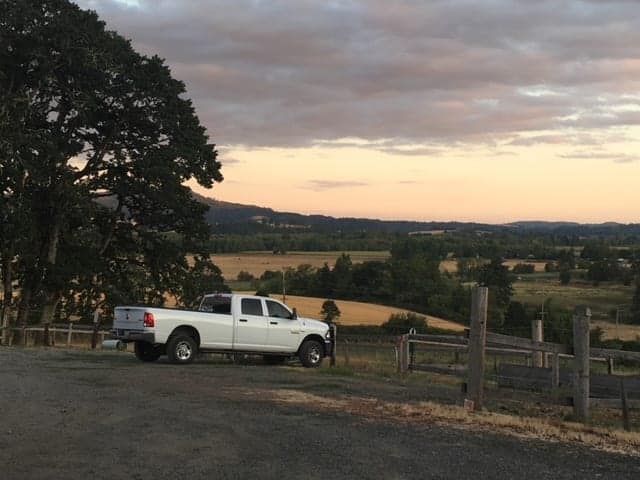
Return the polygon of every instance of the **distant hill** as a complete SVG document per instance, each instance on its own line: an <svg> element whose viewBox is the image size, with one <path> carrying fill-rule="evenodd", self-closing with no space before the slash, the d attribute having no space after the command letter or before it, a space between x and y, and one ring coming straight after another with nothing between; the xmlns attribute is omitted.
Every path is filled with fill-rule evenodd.
<svg viewBox="0 0 640 480"><path fill-rule="evenodd" d="M551 233L560 235L579 236L640 236L640 224L622 224L611 222L600 224L582 224L570 222L522 221L500 225L468 222L425 222L394 220L384 220L361 218L339 218L323 215L306 215L290 212L281 212L265 207L227 202L210 198L194 193L196 199L209 207L206 217L207 222L213 226L216 233L253 233L275 231L285 231L342 232L346 233L363 232L376 232L425 234L438 233L449 231L515 232L526 233Z"/></svg>
<svg viewBox="0 0 640 480"><path fill-rule="evenodd" d="M394 220L384 220L346 217L340 218L322 215L307 215L290 212L279 212L270 208L226 202L205 197L194 193L194 197L199 201L210 207L205 215L207 220L214 228L216 232L222 233L254 231L272 231L277 230L327 232L343 232L347 233L360 232L424 233L435 231L464 230L495 230L503 227L476 223L446 222L425 222Z"/></svg>

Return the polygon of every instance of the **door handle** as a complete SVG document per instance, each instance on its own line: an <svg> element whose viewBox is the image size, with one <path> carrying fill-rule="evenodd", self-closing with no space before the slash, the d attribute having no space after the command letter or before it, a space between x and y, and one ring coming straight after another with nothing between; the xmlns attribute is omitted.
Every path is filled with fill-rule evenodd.
<svg viewBox="0 0 640 480"><path fill-rule="evenodd" d="M247 322L247 320L245 319L239 319L239 322Z"/></svg>
<svg viewBox="0 0 640 480"><path fill-rule="evenodd" d="M270 321L270 324L272 325L276 325L279 323L276 321Z"/></svg>

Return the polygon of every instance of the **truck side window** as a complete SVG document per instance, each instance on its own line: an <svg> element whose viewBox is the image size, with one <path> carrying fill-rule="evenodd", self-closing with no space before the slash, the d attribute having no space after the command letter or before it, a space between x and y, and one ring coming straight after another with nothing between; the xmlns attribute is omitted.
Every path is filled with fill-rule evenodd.
<svg viewBox="0 0 640 480"><path fill-rule="evenodd" d="M200 307L200 311L211 313L222 314L231 314L231 296L208 296L204 298Z"/></svg>
<svg viewBox="0 0 640 480"><path fill-rule="evenodd" d="M243 298L241 301L241 310L242 314L250 315L263 316L263 312L261 300L257 299Z"/></svg>
<svg viewBox="0 0 640 480"><path fill-rule="evenodd" d="M267 305L269 317L273 317L290 319L293 315L284 307L278 303L273 301L267 300Z"/></svg>

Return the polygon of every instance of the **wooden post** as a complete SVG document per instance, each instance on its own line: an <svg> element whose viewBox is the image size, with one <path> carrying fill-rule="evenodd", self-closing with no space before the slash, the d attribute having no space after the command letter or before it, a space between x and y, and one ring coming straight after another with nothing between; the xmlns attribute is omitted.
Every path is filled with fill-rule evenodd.
<svg viewBox="0 0 640 480"><path fill-rule="evenodd" d="M73 325L71 321L70 321L68 325L67 337L67 341L66 343L67 347L69 347L71 346L72 334Z"/></svg>
<svg viewBox="0 0 640 480"><path fill-rule="evenodd" d="M43 332L43 345L46 347L50 346L49 327L49 323L45 321Z"/></svg>
<svg viewBox="0 0 640 480"><path fill-rule="evenodd" d="M560 359L558 353L552 353L551 371L551 375L552 389L557 390L560 384Z"/></svg>
<svg viewBox="0 0 640 480"><path fill-rule="evenodd" d="M332 367L336 365L336 360L337 338L337 327L333 322L330 326L330 332L332 344L332 347L330 361L330 366Z"/></svg>
<svg viewBox="0 0 640 480"><path fill-rule="evenodd" d="M408 369L411 369L416 362L415 361L415 349L416 347L415 342L409 342L408 344L409 354L408 365Z"/></svg>
<svg viewBox="0 0 640 480"><path fill-rule="evenodd" d="M398 350L398 369L401 376L403 376L407 373L409 365L408 335L403 335L399 337Z"/></svg>
<svg viewBox="0 0 640 480"><path fill-rule="evenodd" d="M21 329L22 327L22 332L23 346L26 347L27 345L27 337L26 324L22 324Z"/></svg>
<svg viewBox="0 0 640 480"><path fill-rule="evenodd" d="M344 342L344 360L345 366L349 366L349 342L350 341L346 340Z"/></svg>
<svg viewBox="0 0 640 480"><path fill-rule="evenodd" d="M607 357L607 371L609 375L613 375L614 373L614 361L613 357Z"/></svg>
<svg viewBox="0 0 640 480"><path fill-rule="evenodd" d="M532 319L531 324L532 340L538 342L543 342L543 324L542 319ZM533 367L541 368L544 366L543 359L543 352L539 351L532 351L532 359Z"/></svg>
<svg viewBox="0 0 640 480"><path fill-rule="evenodd" d="M97 345L97 339L99 327L100 315L98 310L97 309L94 311L93 322L93 328L91 344L91 349L95 349Z"/></svg>
<svg viewBox="0 0 640 480"><path fill-rule="evenodd" d="M478 410L482 408L483 404L483 385L485 362L485 346L487 323L488 291L488 287L475 287L472 292L471 318L469 338L469 353L468 368L467 391L467 400L473 401L473 409Z"/></svg>
<svg viewBox="0 0 640 480"><path fill-rule="evenodd" d="M631 430L629 414L628 402L625 384L623 375L620 379L621 406L622 409L623 425L624 430L629 431Z"/></svg>
<svg viewBox="0 0 640 480"><path fill-rule="evenodd" d="M574 369L574 384L573 407L575 417L580 421L586 421L589 416L590 373L590 324L591 312L589 308L585 306L577 306L574 311L573 318Z"/></svg>

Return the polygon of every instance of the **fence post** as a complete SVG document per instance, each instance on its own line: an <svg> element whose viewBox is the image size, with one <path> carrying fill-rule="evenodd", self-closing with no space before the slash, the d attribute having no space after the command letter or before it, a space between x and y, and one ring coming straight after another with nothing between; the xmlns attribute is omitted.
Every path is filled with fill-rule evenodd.
<svg viewBox="0 0 640 480"><path fill-rule="evenodd" d="M589 338L591 310L585 306L577 306L574 310L573 319L574 367L574 387L573 404L574 414L579 421L586 421L589 416L590 373L590 336Z"/></svg>
<svg viewBox="0 0 640 480"><path fill-rule="evenodd" d="M612 357L607 357L607 371L609 375L613 375L614 373L614 358Z"/></svg>
<svg viewBox="0 0 640 480"><path fill-rule="evenodd" d="M343 347L344 349L344 360L345 366L349 366L349 341L345 339Z"/></svg>
<svg viewBox="0 0 640 480"><path fill-rule="evenodd" d="M623 422L623 427L626 432L631 430L629 414L628 402L626 390L625 385L624 376L620 376L620 385L621 403Z"/></svg>
<svg viewBox="0 0 640 480"><path fill-rule="evenodd" d="M66 344L68 348L69 346L70 348L72 337L72 331L73 325L71 321L70 321L68 325L67 340Z"/></svg>
<svg viewBox="0 0 640 480"><path fill-rule="evenodd" d="M97 339L99 327L100 317L99 311L97 309L94 311L93 322L93 328L91 345L91 349L95 349L97 345Z"/></svg>
<svg viewBox="0 0 640 480"><path fill-rule="evenodd" d="M552 378L552 389L557 390L560 384L560 358L558 353L553 353L552 356L551 370Z"/></svg>
<svg viewBox="0 0 640 480"><path fill-rule="evenodd" d="M475 287L472 292L471 318L469 338L469 358L468 362L467 399L473 401L473 409L480 410L483 405L483 385L485 362L485 346L487 323L488 291L488 287Z"/></svg>
<svg viewBox="0 0 640 480"><path fill-rule="evenodd" d="M337 327L333 322L330 326L330 332L332 343L332 347L330 361L330 366L332 367L336 365L336 360L337 338Z"/></svg>
<svg viewBox="0 0 640 480"><path fill-rule="evenodd" d="M43 334L43 345L46 347L50 346L49 329L49 323L45 321L44 325Z"/></svg>
<svg viewBox="0 0 640 480"><path fill-rule="evenodd" d="M408 364L408 369L410 370L415 363L415 350L416 346L414 342L408 342L409 355ZM409 332L409 336L416 333L416 329L415 328L411 328Z"/></svg>
<svg viewBox="0 0 640 480"><path fill-rule="evenodd" d="M400 335L398 342L398 371L402 377L407 373L408 369L409 360L408 341L408 335Z"/></svg>
<svg viewBox="0 0 640 480"><path fill-rule="evenodd" d="M542 319L532 319L531 324L532 340L538 342L543 342L543 324ZM532 351L532 359L533 367L541 368L544 366L543 357L543 352L539 351Z"/></svg>

